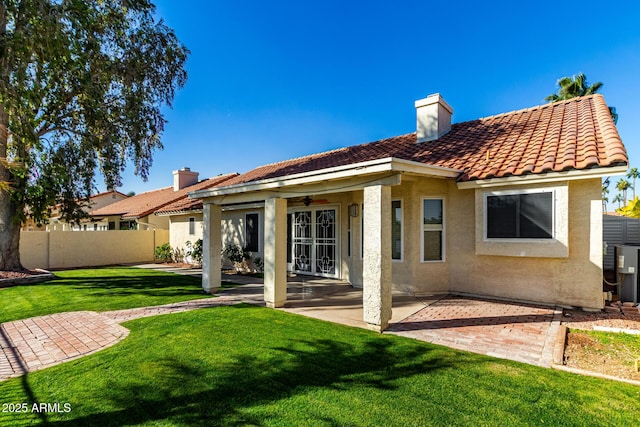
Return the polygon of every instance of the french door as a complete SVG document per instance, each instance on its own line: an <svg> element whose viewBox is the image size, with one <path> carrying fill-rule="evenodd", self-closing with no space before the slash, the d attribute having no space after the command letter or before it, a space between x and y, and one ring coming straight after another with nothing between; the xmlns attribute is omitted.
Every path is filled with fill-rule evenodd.
<svg viewBox="0 0 640 427"><path fill-rule="evenodd" d="M297 210L289 213L288 224L290 228L289 233L290 241L288 246L289 254L289 269L294 272L329 277L338 277L338 234L337 210L333 208L306 208L301 210Z"/></svg>

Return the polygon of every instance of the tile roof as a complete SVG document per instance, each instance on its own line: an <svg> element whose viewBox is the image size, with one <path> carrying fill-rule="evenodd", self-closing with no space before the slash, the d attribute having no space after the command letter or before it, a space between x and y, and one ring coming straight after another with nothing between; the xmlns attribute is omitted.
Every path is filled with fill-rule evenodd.
<svg viewBox="0 0 640 427"><path fill-rule="evenodd" d="M177 203L182 201L191 202L188 198L187 194L193 191L207 189L224 183L231 178L236 177L238 173L231 173L203 180L193 185L189 186L177 191L173 191L173 186L147 192L139 194L90 212L90 216L113 216L117 215L123 218L129 218L133 219L143 217L153 213L171 204Z"/></svg>
<svg viewBox="0 0 640 427"><path fill-rule="evenodd" d="M251 182L390 157L415 161L431 165L463 170L458 181L464 181L614 166L628 164L626 152L603 97L598 94L543 105L452 125L451 131L435 141L417 143L416 132L365 144L347 147L262 166L224 182L224 186Z"/></svg>

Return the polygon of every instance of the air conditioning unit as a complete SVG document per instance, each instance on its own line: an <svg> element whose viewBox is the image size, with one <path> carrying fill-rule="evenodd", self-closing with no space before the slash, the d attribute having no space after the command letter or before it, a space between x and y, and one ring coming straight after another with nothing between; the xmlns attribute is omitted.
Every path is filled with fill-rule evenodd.
<svg viewBox="0 0 640 427"><path fill-rule="evenodd" d="M639 303L640 287L639 261L640 259L640 245L620 245L615 247L615 269L618 274L619 280L621 282L618 293L619 299L623 302Z"/></svg>

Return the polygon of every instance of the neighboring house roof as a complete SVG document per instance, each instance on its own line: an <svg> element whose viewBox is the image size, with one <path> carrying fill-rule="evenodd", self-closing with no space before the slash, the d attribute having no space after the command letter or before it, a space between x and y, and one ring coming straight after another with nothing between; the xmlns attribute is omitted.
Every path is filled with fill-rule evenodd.
<svg viewBox="0 0 640 427"><path fill-rule="evenodd" d="M154 213L159 214L167 214L199 210L203 208L202 200L198 199L190 199L187 194L189 192L212 188L218 185L225 185L228 180L238 176L238 173L233 173L225 175L202 181L198 184L185 188L187 191L178 199L156 210ZM208 185L204 185L206 181L208 181Z"/></svg>
<svg viewBox="0 0 640 427"><path fill-rule="evenodd" d="M457 177L458 181L470 181L475 180L626 165L628 161L627 155L604 99L600 94L543 105L452 125L450 132L433 141L418 143L416 132L365 144L347 147L262 166L224 182L224 187L232 185L264 180L386 158L395 158L464 171Z"/></svg>
<svg viewBox="0 0 640 427"><path fill-rule="evenodd" d="M208 189L216 186L238 175L237 173L231 173L203 180L193 185L185 187L175 192L172 186L139 194L96 210L89 213L92 217L102 216L119 216L124 219L138 219L149 215L170 204L187 198L187 194L192 191Z"/></svg>
<svg viewBox="0 0 640 427"><path fill-rule="evenodd" d="M127 197L131 197L121 192L116 190L111 190L113 191L107 191L99 193L90 197L90 199L94 199L101 198L105 196L111 196L115 194L126 198Z"/></svg>

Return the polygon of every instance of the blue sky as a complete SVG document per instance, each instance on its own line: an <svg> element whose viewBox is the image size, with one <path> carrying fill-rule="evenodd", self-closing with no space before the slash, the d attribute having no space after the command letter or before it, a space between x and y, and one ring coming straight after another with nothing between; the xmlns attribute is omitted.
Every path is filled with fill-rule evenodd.
<svg viewBox="0 0 640 427"><path fill-rule="evenodd" d="M200 173L201 178L237 171L242 172L267 163L415 131L414 101L438 91L454 109L454 123L542 104L545 97L555 91L557 78L584 72L590 83L598 81L605 83L600 92L619 113L618 129L630 155L631 165L640 167L640 150L637 143L640 131L640 1L525 2L413 1L234 1L156 0L157 12L191 51L187 66L190 80L176 96L173 109L165 109L168 122L163 136L164 150L156 152L148 183L127 171L121 191L141 192L173 184L171 171L186 166Z"/></svg>

